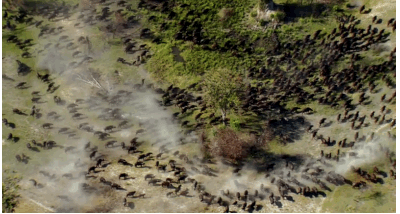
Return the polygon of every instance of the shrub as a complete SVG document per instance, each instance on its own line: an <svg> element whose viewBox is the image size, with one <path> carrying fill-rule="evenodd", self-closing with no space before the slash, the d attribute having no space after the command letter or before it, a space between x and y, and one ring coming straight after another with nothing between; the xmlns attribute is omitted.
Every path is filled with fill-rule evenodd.
<svg viewBox="0 0 400 214"><path fill-rule="evenodd" d="M256 11L252 11L250 14L251 17L256 17L257 16L257 12Z"/></svg>
<svg viewBox="0 0 400 214"><path fill-rule="evenodd" d="M234 10L231 8L222 8L218 14L220 16L220 20L222 21L226 21L228 19L233 16Z"/></svg>
<svg viewBox="0 0 400 214"><path fill-rule="evenodd" d="M238 118L232 118L230 121L230 125L233 130L238 131L239 131L241 127L240 122L241 124L241 120Z"/></svg>
<svg viewBox="0 0 400 214"><path fill-rule="evenodd" d="M338 12L339 10L339 6L338 5L334 5L332 8L332 9L334 12Z"/></svg>
<svg viewBox="0 0 400 214"><path fill-rule="evenodd" d="M267 23L267 21L263 20L260 21L260 26L265 26Z"/></svg>
<svg viewBox="0 0 400 214"><path fill-rule="evenodd" d="M216 136L212 145L210 145L210 152L215 156L226 158L228 160L237 162L244 159L250 155L250 151L253 147L257 146L258 141L253 137L245 137L244 135L240 135L233 130L234 129L227 128L223 129L218 129Z"/></svg>
<svg viewBox="0 0 400 214"><path fill-rule="evenodd" d="M271 13L270 16L271 19L274 19L275 17L275 13Z"/></svg>
<svg viewBox="0 0 400 214"><path fill-rule="evenodd" d="M282 11L278 11L276 12L274 17L279 21L283 21L286 16L286 14Z"/></svg>

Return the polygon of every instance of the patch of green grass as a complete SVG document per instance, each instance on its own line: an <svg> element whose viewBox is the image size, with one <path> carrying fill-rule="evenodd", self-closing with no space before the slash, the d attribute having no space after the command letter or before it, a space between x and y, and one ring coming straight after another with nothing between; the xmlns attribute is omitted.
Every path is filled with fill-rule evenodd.
<svg viewBox="0 0 400 214"><path fill-rule="evenodd" d="M287 154L285 146L281 143L278 137L276 137L276 138L268 142L267 148L266 149L270 152L277 155L282 154Z"/></svg>
<svg viewBox="0 0 400 214"><path fill-rule="evenodd" d="M323 202L322 209L323 212L366 212L370 213L375 212L395 212L396 203L395 196L395 190L392 185L389 185L395 181L389 179L385 179L389 184L383 185L377 184L373 185L369 185L367 190L361 191L355 191L351 186L347 185L336 187L333 192L329 194L328 199Z"/></svg>

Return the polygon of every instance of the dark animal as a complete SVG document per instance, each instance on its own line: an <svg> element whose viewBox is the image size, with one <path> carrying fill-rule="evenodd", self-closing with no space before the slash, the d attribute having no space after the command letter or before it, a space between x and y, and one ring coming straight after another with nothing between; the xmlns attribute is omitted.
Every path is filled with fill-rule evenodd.
<svg viewBox="0 0 400 214"><path fill-rule="evenodd" d="M146 164L144 162L138 161L135 163L135 167L139 167L138 166L142 167Z"/></svg>

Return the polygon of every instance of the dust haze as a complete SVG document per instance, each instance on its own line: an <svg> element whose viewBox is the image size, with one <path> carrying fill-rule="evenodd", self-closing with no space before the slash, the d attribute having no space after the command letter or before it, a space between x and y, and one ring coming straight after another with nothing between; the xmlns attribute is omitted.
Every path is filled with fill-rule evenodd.
<svg viewBox="0 0 400 214"><path fill-rule="evenodd" d="M177 106L166 107L162 97L165 91L153 81L142 65L127 65L129 70L138 75L133 79L113 67L118 57L110 53L110 48L106 40L112 37L104 32L105 43L94 43L91 34L91 26L73 27L79 15L91 16L90 11L74 13L68 20L53 22L54 27L64 27L60 33L53 35L43 35L34 47L35 51L37 72L40 76L48 72L55 87L59 87L54 93L50 93L36 77L30 84L35 88L39 88L47 102L35 105L44 114L41 123L52 123L54 128L49 130L50 136L57 144L47 151L41 149L40 153L51 152L51 159L34 167L38 173L24 177L22 195L50 212L202 212L207 211L220 212L225 210L232 202L236 201L238 212L245 212L239 206L249 205L253 202L258 205L247 210L266 211L277 211L283 206L307 206L307 204L291 204L302 194L295 186L303 188L310 187L319 188L309 198L321 201L329 189L327 179L342 182L345 175L352 173L352 169L387 158L389 143L392 138L383 133L388 129L363 128L368 133L375 132L375 137L355 144L351 151L338 154L338 161L317 156L288 157L284 155L276 155L267 163L249 163L234 167L219 159L210 161L205 158L196 132L184 129L181 120L172 114L171 109ZM161 182L169 178L176 180L182 177L181 172L173 176L177 169L171 167L171 160L175 160L177 167L184 168L186 179L171 182L167 188L161 187ZM156 185L150 185L152 180L143 177L152 173L160 182ZM104 59L109 59L110 68L95 67L97 63L104 63ZM143 159L144 166L138 167L134 165L141 162L139 158L142 154L150 154ZM127 181L118 178L123 173L127 173L132 179ZM101 181L101 177L113 184L119 184L119 189ZM47 115L52 112L61 116L57 119L52 119ZM125 194L136 190L135 196L129 199ZM136 55L125 56L131 63L136 59ZM156 163L167 165L167 170L162 171ZM120 164L121 159L126 160L128 164ZM244 191L248 191L244 198L236 195L244 196ZM88 170L98 164L94 170ZM135 151L129 153L129 148Z"/></svg>

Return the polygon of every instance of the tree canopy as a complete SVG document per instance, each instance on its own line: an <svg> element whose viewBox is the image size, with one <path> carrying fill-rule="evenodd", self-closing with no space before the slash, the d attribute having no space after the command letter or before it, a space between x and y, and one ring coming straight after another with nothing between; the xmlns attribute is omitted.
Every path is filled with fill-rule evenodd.
<svg viewBox="0 0 400 214"><path fill-rule="evenodd" d="M205 86L207 93L205 97L212 107L220 110L222 114L223 120L225 121L226 114L228 110L240 104L240 94L244 87L243 81L240 76L236 75L232 72L227 69L221 68L207 72L205 75Z"/></svg>

